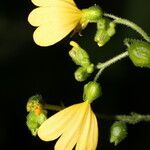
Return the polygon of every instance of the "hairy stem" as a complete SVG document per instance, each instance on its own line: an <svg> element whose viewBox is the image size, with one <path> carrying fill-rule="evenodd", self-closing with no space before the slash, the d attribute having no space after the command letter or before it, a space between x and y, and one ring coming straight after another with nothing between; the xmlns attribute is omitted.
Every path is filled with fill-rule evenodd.
<svg viewBox="0 0 150 150"><path fill-rule="evenodd" d="M94 81L97 81L99 77L105 68L106 68L115 63L124 58L128 56L128 51L127 51L125 52L124 52L118 55L107 61L103 63L98 63L97 65L97 69L99 69L99 70L96 75L94 79Z"/></svg>
<svg viewBox="0 0 150 150"><path fill-rule="evenodd" d="M135 124L143 121L144 122L150 122L150 115L149 114L147 115L143 115L133 112L129 115L113 115L115 116L100 115L98 114L97 116L102 119L111 120L115 120L122 121L129 124Z"/></svg>
<svg viewBox="0 0 150 150"><path fill-rule="evenodd" d="M150 38L146 32L140 27L136 24L126 19L121 18L111 14L105 13L104 12L104 16L107 17L114 19L115 24L116 23L125 25L131 28L136 31L148 42L150 42Z"/></svg>

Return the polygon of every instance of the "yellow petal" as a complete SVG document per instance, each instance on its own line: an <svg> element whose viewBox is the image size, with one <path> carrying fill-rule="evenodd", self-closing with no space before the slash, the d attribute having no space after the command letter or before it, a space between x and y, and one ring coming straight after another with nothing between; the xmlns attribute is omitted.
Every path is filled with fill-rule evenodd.
<svg viewBox="0 0 150 150"><path fill-rule="evenodd" d="M76 11L76 9L70 8L69 9L64 7L59 7L55 6L53 7L40 7L35 9L29 14L28 19L29 23L34 26L39 26L45 24L53 24L50 26L57 24L67 25L75 20L78 20L79 21L81 16L81 12L80 10ZM53 30L52 28L51 30Z"/></svg>
<svg viewBox="0 0 150 150"><path fill-rule="evenodd" d="M78 139L76 147L76 150L92 150L88 148L89 145L88 144L89 140L90 136L89 138L90 134L89 136L90 131L92 115L91 107L89 107L89 109L83 122L82 127L80 130L81 130L80 133L79 139Z"/></svg>
<svg viewBox="0 0 150 150"><path fill-rule="evenodd" d="M97 149L93 147L96 147L92 145L95 143L93 142L94 130L94 125L93 121L94 117L93 119L93 113L91 116L91 124L89 133L88 138L87 144L88 150L95 150Z"/></svg>
<svg viewBox="0 0 150 150"><path fill-rule="evenodd" d="M76 143L79 135L80 133L80 128L82 127L82 123L86 114L86 113L88 110L89 104L87 102L83 102L83 103L79 109L78 113L74 117L71 122L66 128L64 132L57 142L55 146L55 150L72 150Z"/></svg>
<svg viewBox="0 0 150 150"><path fill-rule="evenodd" d="M97 119L94 113L93 114L93 122L92 120L93 124L92 122L93 126L93 136L91 132L91 140L88 142L90 142L89 145L91 145L92 149L91 147L91 150L96 150L97 145L98 141L98 128ZM91 128L92 128L92 127L91 126Z"/></svg>
<svg viewBox="0 0 150 150"><path fill-rule="evenodd" d="M76 104L74 105L73 105L57 113L48 119L42 124L38 130L38 135L41 139L45 141L49 141L53 140L57 138L61 135L64 130L64 129L66 126L66 125L78 110L78 109L80 105L81 104Z"/></svg>
<svg viewBox="0 0 150 150"><path fill-rule="evenodd" d="M51 6L51 5L53 2L58 3L62 2L67 3L72 5L76 5L75 4L73 0L31 0L33 4L35 4L37 6Z"/></svg>
<svg viewBox="0 0 150 150"><path fill-rule="evenodd" d="M96 150L98 139L98 129L97 120L95 116L95 115L91 109L90 112L91 110L90 115L91 115L90 118L90 122L89 119L87 121L89 122L84 123L84 130L86 131L83 131L79 134L81 135L78 141L76 146L76 150ZM90 125L90 126L88 125L89 123Z"/></svg>
<svg viewBox="0 0 150 150"><path fill-rule="evenodd" d="M76 7L67 3L64 1L62 1L58 3L60 5L56 5L54 1L53 0L53 4L49 7L44 7L38 8L34 10L29 14L28 21L34 26L41 26L34 32L33 36L34 40L38 45L43 46L47 46L52 45L63 39L66 36L76 27L79 22L81 18L81 11Z"/></svg>
<svg viewBox="0 0 150 150"><path fill-rule="evenodd" d="M60 23L56 24L50 24L41 26L35 30L34 35L33 33L33 38L36 44L40 46L49 46L54 44L58 42L64 38L66 36L74 29L78 22L76 19L75 21L71 22L67 25L59 24Z"/></svg>

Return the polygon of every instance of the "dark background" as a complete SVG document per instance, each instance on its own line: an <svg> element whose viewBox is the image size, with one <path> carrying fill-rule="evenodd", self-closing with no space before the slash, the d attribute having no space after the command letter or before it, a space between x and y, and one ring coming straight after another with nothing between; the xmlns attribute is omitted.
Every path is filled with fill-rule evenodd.
<svg viewBox="0 0 150 150"><path fill-rule="evenodd" d="M76 82L73 76L76 67L69 57L68 52L71 48L69 45L70 38L68 37L64 39L60 42L53 46L44 48L36 45L33 41L32 34L35 29L27 21L28 15L34 7L30 0L7 0L1 1L0 10L0 105L0 149L4 150L10 147L17 149L30 149L37 150L42 148L44 150L51 149L55 142L50 142L46 143L37 138L32 137L26 126L26 103L29 97L35 94L41 94L47 103L55 104L59 104L62 100L66 106L82 101L82 93L83 85L87 82L81 83ZM94 111L100 114L114 115L117 114L128 114L133 111L144 114L150 113L149 105L150 105L149 99L150 69L143 69L134 67L131 61L127 58L110 67L103 73L100 79L103 91L103 96L92 104ZM150 4L150 0L77 0L77 5L81 8L89 7L95 3L99 4L106 12L127 18L133 21L142 27L148 33L150 33L150 12L149 8ZM89 25L87 29L83 31L84 37L73 36L73 40L78 41L82 47L87 49L91 57L92 62L96 63L100 61L104 61L120 53L125 50L122 40L126 37L141 38L138 34L125 27L117 26L117 33L108 44L101 48L97 47L96 43L92 41L95 33L95 25ZM99 122L100 135L98 149L117 150L135 150L150 149L150 123L140 123L136 125L128 125L128 137L116 147L109 143L109 130L110 126L113 122L101 119Z"/></svg>

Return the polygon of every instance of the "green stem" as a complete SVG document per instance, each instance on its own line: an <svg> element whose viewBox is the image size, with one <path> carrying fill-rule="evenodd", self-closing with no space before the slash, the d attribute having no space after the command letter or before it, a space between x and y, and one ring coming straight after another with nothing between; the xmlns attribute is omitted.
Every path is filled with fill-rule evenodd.
<svg viewBox="0 0 150 150"><path fill-rule="evenodd" d="M99 70L94 79L94 81L97 81L99 77L102 73L104 69L111 65L124 58L128 56L128 51L124 52L118 55L107 61L103 63L98 63L97 68L98 70L99 68Z"/></svg>
<svg viewBox="0 0 150 150"><path fill-rule="evenodd" d="M129 115L117 115L113 116L101 115L98 114L97 116L102 119L113 120L123 121L124 122L130 124L135 124L143 121L144 122L150 122L150 115L143 115L133 112Z"/></svg>
<svg viewBox="0 0 150 150"><path fill-rule="evenodd" d="M54 111L59 111L65 108L64 107L64 106L53 105L49 104L45 104L43 107L45 108L43 109L46 109Z"/></svg>
<svg viewBox="0 0 150 150"><path fill-rule="evenodd" d="M142 121L146 122L150 122L150 115L143 115L136 113L131 113L131 115L118 115L115 117L117 120L125 122L131 124L135 124Z"/></svg>
<svg viewBox="0 0 150 150"><path fill-rule="evenodd" d="M136 31L148 42L150 42L150 38L146 32L140 27L134 23L126 19L121 18L111 14L105 13L104 12L104 16L107 17L114 19L115 24L116 23L125 25L131 28Z"/></svg>

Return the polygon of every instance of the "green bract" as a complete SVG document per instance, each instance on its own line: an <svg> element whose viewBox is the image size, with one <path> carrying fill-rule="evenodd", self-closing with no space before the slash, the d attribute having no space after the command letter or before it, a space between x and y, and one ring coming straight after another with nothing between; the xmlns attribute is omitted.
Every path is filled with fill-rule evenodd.
<svg viewBox="0 0 150 150"><path fill-rule="evenodd" d="M125 123L120 121L116 121L111 127L110 134L110 142L115 144L115 146L121 142L122 140L126 138L127 134L127 127Z"/></svg>
<svg viewBox="0 0 150 150"><path fill-rule="evenodd" d="M89 101L90 103L102 95L101 88L100 84L96 82L92 81L88 83L84 86L83 99L85 101Z"/></svg>
<svg viewBox="0 0 150 150"><path fill-rule="evenodd" d="M141 67L145 67L150 68L150 44L146 42L142 41L137 41L133 43L128 47L128 50L129 56L135 66Z"/></svg>

